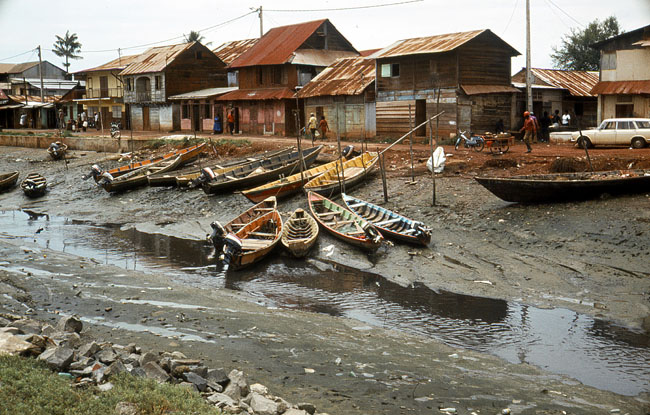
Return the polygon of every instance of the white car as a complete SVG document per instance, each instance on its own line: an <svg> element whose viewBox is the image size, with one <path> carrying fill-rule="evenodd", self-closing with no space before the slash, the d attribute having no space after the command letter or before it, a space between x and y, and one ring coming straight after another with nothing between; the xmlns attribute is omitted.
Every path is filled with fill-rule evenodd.
<svg viewBox="0 0 650 415"><path fill-rule="evenodd" d="M614 118L603 120L599 127L595 129L583 130L581 136L579 132L572 132L571 141L576 143L581 149L584 143L588 147L603 145L610 146L627 146L638 149L650 144L650 118Z"/></svg>

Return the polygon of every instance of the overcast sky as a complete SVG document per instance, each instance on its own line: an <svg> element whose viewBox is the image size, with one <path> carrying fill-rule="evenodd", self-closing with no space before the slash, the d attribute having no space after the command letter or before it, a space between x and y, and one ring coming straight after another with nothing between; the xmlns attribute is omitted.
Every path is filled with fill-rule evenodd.
<svg viewBox="0 0 650 415"><path fill-rule="evenodd" d="M51 52L56 34L63 36L67 30L77 34L82 45L81 60L71 61L70 72L97 66L118 57L117 49L121 47L123 55L142 53L147 47L136 46L165 41L156 45L182 43L182 36L192 30L199 31L242 16L261 5L263 9L263 24L265 32L274 27L319 19L328 18L358 50L381 48L401 39L480 29L489 29L523 54L512 61L513 74L525 65L525 0L428 0L384 7L339 11L299 11L306 9L330 9L393 3L401 0L324 0L311 2L288 0L265 1L175 0L141 1L137 0L93 1L0 0L0 26L3 32L0 47L0 62L25 62L39 59L36 53L30 50L41 44L44 59L62 68L62 60ZM532 67L552 68L552 47L560 45L562 37L573 28L580 29L593 20L616 15L623 30L630 31L650 23L650 0L531 0ZM259 37L259 18L255 12L229 23L201 32L212 50L225 41ZM278 9L294 11L273 11ZM473 62L460 62L469 65Z"/></svg>

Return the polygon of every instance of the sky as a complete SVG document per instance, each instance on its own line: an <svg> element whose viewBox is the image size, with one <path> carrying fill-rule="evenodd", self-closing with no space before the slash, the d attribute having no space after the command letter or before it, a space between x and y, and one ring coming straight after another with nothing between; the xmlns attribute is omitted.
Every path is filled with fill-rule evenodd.
<svg viewBox="0 0 650 415"><path fill-rule="evenodd" d="M366 7L400 2L406 0L322 0L318 2L287 0L266 1L262 0L184 0L128 0L84 1L0 0L0 26L3 32L0 43L0 63L17 63L39 60L35 47L41 45L44 59L62 68L62 60L51 52L56 35L64 36L67 30L77 35L82 45L81 55L83 59L71 61L70 72L96 67L118 57L118 47L122 55L139 54L149 47L181 43L189 30L200 31L211 50L226 41L259 37L260 21L255 9L262 6L263 28L265 32L274 27L326 18L359 50L382 48L402 39L482 29L489 29L522 54L512 60L513 74L525 66L526 39L525 28L525 0L423 0L382 7ZM563 37L573 29L581 29L594 20L614 15L625 32L650 24L650 0L531 0L531 67L552 68L552 46L559 47ZM345 8L364 7L352 10L313 10Z"/></svg>

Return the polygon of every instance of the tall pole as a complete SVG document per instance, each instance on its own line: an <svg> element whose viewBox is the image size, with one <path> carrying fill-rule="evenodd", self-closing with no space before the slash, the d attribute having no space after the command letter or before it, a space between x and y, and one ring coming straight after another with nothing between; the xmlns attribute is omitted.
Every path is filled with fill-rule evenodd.
<svg viewBox="0 0 650 415"><path fill-rule="evenodd" d="M263 10L261 5L258 10L259 13L258 14L260 22L260 39L263 35Z"/></svg>
<svg viewBox="0 0 650 415"><path fill-rule="evenodd" d="M44 103L44 88L43 81L42 66L41 47L39 44L38 48L39 66L40 90L41 103Z"/></svg>
<svg viewBox="0 0 650 415"><path fill-rule="evenodd" d="M531 76L531 46L530 23L530 0L526 0L526 84L527 106L527 111L532 111L533 103L532 93Z"/></svg>

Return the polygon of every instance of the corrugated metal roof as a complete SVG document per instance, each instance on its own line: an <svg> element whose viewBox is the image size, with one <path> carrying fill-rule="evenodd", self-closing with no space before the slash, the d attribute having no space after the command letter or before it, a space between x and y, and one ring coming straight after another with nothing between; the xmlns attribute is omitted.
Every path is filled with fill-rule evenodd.
<svg viewBox="0 0 650 415"><path fill-rule="evenodd" d="M73 88L79 84L85 84L84 82L77 80L51 79L43 78L43 85L44 89L69 89ZM11 83L19 85L26 83L25 82L36 88L40 88L40 78L25 78L27 79L19 78L11 79Z"/></svg>
<svg viewBox="0 0 650 415"><path fill-rule="evenodd" d="M42 101L40 96L29 95L26 97L23 95L8 95L9 99L16 102L20 103L24 103L27 97L27 105L34 105L38 104L43 105L43 102L47 104L48 103L54 103L59 101L62 96L58 95L44 96L44 99Z"/></svg>
<svg viewBox="0 0 650 415"><path fill-rule="evenodd" d="M327 22L327 18L314 21L292 25L277 27L270 30L260 38L256 44L241 55L230 64L231 68L259 65L270 65L283 64L287 62L292 58L293 54L323 23Z"/></svg>
<svg viewBox="0 0 650 415"><path fill-rule="evenodd" d="M650 39L646 40L642 40L631 44L633 45L645 47L650 47Z"/></svg>
<svg viewBox="0 0 650 415"><path fill-rule="evenodd" d="M327 50L305 49L300 49L295 51L289 61L290 63L295 64L317 66L328 66L334 63L337 59L358 56L357 52L345 51Z"/></svg>
<svg viewBox="0 0 650 415"><path fill-rule="evenodd" d="M215 99L219 101L240 100L260 100L283 99L291 99L295 98L295 94L290 88L264 88L262 89L250 89L238 90L228 93L227 93Z"/></svg>
<svg viewBox="0 0 650 415"><path fill-rule="evenodd" d="M305 98L319 96L342 95L357 95L363 93L365 89L375 81L375 64L373 60L363 58L363 57L341 58L320 73L298 92L298 98Z"/></svg>
<svg viewBox="0 0 650 415"><path fill-rule="evenodd" d="M599 77L598 72L588 71L574 71L550 69L531 68L531 71L535 77L540 79L550 85L565 89L567 89L572 96L587 97L596 96L590 92L594 86L598 83Z"/></svg>
<svg viewBox="0 0 650 415"><path fill-rule="evenodd" d="M12 63L0 63L0 73L4 73L8 74L19 73L38 65L40 63L37 61L33 62L28 62L16 64Z"/></svg>
<svg viewBox="0 0 650 415"><path fill-rule="evenodd" d="M83 70L75 72L75 74L81 74L89 72L103 71L118 70L122 70L135 61L140 55L128 55L119 57L106 63L96 67Z"/></svg>
<svg viewBox="0 0 650 415"><path fill-rule="evenodd" d="M503 85L461 85L461 87L466 94L469 95L487 94L496 93L514 93L520 91L516 88L511 86Z"/></svg>
<svg viewBox="0 0 650 415"><path fill-rule="evenodd" d="M650 94L650 79L645 81L608 81L598 82L591 91L592 94L597 95L599 94L604 95L631 94Z"/></svg>
<svg viewBox="0 0 650 415"><path fill-rule="evenodd" d="M512 56L520 55L517 51L488 29L478 30L438 35L400 40L368 57L375 59L420 54L431 54L451 51L482 35L485 36L490 36L500 41L510 49Z"/></svg>
<svg viewBox="0 0 650 415"><path fill-rule="evenodd" d="M167 98L170 100L199 99L204 99L220 95L237 90L237 87L221 87L217 88L211 88L189 92L181 94L174 95Z"/></svg>
<svg viewBox="0 0 650 415"><path fill-rule="evenodd" d="M155 47L151 48L139 55L137 57L129 66L120 73L120 75L128 75L157 72L163 71L179 54L192 47L197 42L190 42L181 44L166 46Z"/></svg>
<svg viewBox="0 0 650 415"><path fill-rule="evenodd" d="M361 57L367 57L381 50L381 48L375 48L377 49L373 49L363 50L359 51Z"/></svg>
<svg viewBox="0 0 650 415"><path fill-rule="evenodd" d="M212 51L222 60L222 61L228 65L249 49L256 44L259 39L255 38L253 39L248 39L232 41L224 43Z"/></svg>

